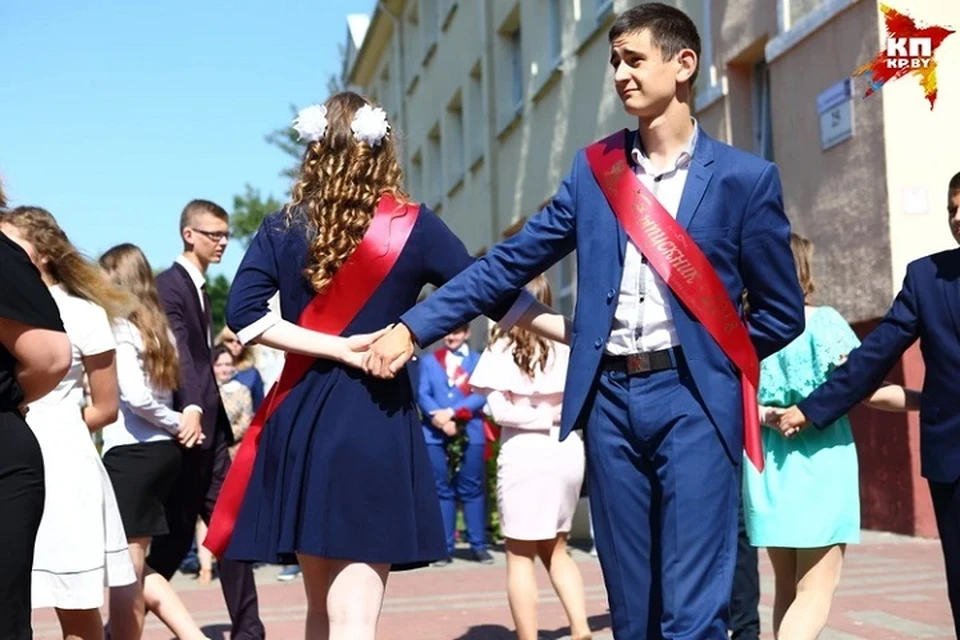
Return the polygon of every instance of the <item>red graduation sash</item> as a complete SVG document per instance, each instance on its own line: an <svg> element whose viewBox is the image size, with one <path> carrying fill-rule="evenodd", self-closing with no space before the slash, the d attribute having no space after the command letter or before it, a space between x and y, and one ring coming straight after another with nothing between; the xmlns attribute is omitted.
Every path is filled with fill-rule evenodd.
<svg viewBox="0 0 960 640"><path fill-rule="evenodd" d="M399 203L391 194L383 193L369 227L360 243L337 271L326 289L316 295L302 312L298 321L299 326L321 333L341 335L391 271L408 239L419 213L419 205ZM315 358L300 354L288 353L280 376L262 402L246 432L220 492L203 545L217 556L222 556L229 543L248 483L252 474L262 430L273 413L314 364Z"/></svg>
<svg viewBox="0 0 960 640"><path fill-rule="evenodd" d="M493 455L493 448L492 443L497 441L500 435L499 428L493 424L490 420L484 419L483 421L485 442L485 451L484 456L485 460L489 460ZM470 395L474 392L469 384L469 374L463 369L462 364L457 366L453 373L457 388L466 396ZM434 351L434 356L439 363L442 369L446 372L446 359L449 352L445 347ZM469 410L464 408L459 410L455 416L457 419L465 421L469 420L473 417Z"/></svg>
<svg viewBox="0 0 960 640"><path fill-rule="evenodd" d="M757 388L759 380L759 361L749 335L716 271L702 251L685 230L642 183L628 165L626 158L628 131L624 129L586 148L586 159L611 208L630 239L646 258L648 263L703 326L741 373L744 429L744 446L747 456L759 471L763 471L763 455L757 404Z"/></svg>

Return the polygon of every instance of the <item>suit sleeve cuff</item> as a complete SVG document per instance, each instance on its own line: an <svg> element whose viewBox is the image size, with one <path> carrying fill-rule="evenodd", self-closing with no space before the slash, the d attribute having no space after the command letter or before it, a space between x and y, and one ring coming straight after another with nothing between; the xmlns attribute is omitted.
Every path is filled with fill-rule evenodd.
<svg viewBox="0 0 960 640"><path fill-rule="evenodd" d="M281 317L277 314L271 311L258 320L236 332L238 338L242 344L247 345L266 331L281 321Z"/></svg>
<svg viewBox="0 0 960 640"><path fill-rule="evenodd" d="M509 331L521 318L535 301L534 296L524 288L514 303L497 323L499 327L505 331Z"/></svg>
<svg viewBox="0 0 960 640"><path fill-rule="evenodd" d="M186 406L182 409L182 413L187 413L185 412L191 411L195 412L201 415L203 414L203 409L198 405L192 404Z"/></svg>

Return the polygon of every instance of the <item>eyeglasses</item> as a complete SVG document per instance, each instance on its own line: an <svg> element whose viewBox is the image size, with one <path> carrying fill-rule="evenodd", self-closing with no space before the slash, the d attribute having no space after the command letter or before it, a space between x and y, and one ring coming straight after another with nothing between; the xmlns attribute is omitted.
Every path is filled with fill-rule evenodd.
<svg viewBox="0 0 960 640"><path fill-rule="evenodd" d="M193 231L203 235L215 242L219 242L223 240L229 241L231 237L230 232L215 232L192 228Z"/></svg>

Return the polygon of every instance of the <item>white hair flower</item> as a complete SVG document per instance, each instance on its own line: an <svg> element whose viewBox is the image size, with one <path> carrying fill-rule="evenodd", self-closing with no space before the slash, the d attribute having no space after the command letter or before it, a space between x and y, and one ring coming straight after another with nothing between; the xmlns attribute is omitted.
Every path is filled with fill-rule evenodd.
<svg viewBox="0 0 960 640"><path fill-rule="evenodd" d="M385 111L379 107L372 107L367 104L358 109L351 124L351 128L357 140L368 144L373 147L378 146L390 128Z"/></svg>
<svg viewBox="0 0 960 640"><path fill-rule="evenodd" d="M299 140L306 140L310 142L314 142L322 139L327 128L327 111L326 106L315 104L300 110L297 116L293 122L293 128L299 135Z"/></svg>

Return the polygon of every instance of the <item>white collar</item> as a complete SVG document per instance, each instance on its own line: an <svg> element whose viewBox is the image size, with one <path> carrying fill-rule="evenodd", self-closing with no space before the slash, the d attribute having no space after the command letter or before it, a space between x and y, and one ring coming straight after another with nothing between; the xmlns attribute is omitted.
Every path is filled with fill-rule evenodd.
<svg viewBox="0 0 960 640"><path fill-rule="evenodd" d="M690 139L677 157L673 168L659 173L670 173L674 170L685 168L692 159L693 155L699 135L699 127L696 118L691 118L694 128L693 133ZM652 166L649 159L642 148L642 142L638 133L635 137L633 148L631 151L631 158L634 164L642 168L645 173L652 174L658 173Z"/></svg>
<svg viewBox="0 0 960 640"><path fill-rule="evenodd" d="M197 266L181 254L175 259L175 263L178 264L186 270L190 278L198 291L201 291L206 283L206 279L204 275Z"/></svg>

